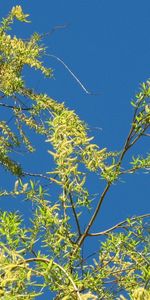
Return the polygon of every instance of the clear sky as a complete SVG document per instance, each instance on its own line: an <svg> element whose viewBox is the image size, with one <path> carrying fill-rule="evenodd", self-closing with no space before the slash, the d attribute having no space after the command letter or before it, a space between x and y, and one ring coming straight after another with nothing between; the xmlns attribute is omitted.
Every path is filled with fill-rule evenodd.
<svg viewBox="0 0 150 300"><path fill-rule="evenodd" d="M44 59L46 65L53 68L55 79L44 79L38 72L38 75L30 75L26 70L25 75L30 86L35 88L39 91L46 92L55 99L60 101L64 101L69 108L74 109L81 119L87 123L91 129L90 134L95 136L95 141L101 147L106 147L111 151L120 150L123 145L129 130L133 111L130 102L138 90L140 83L146 80L150 77L150 0L91 0L50 0L11 1L0 0L0 16L5 16L13 5L22 5L25 13L29 13L32 23L27 24L16 22L13 27L13 31L20 36L26 38L34 32L43 33L51 30L54 26L61 25L67 25L66 29L60 29L52 35L45 38L44 41L47 47L47 53L56 55L64 61L78 77L87 88L96 94L95 96L86 94L74 79L60 63L53 58L49 57ZM122 181L115 184L106 198L97 221L94 226L95 230L102 230L130 216L139 214L148 213L149 207L149 176L140 173L133 176L128 175ZM150 145L146 137L129 153L129 157L134 153L143 153L149 151ZM31 165L32 160L28 160L30 171L44 170L47 164L43 157L40 161L37 154L34 164ZM98 193L102 191L103 182L96 183L91 181L93 192ZM5 202L1 207L6 208Z"/></svg>

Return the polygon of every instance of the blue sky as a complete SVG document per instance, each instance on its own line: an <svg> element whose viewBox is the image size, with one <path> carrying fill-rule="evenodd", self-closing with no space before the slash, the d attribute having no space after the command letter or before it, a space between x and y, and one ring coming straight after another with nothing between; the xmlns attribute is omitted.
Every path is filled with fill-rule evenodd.
<svg viewBox="0 0 150 300"><path fill-rule="evenodd" d="M130 103L138 89L140 83L146 80L150 77L150 41L149 37L150 27L150 0L128 0L124 1L116 0L113 1L109 0L78 0L74 1L66 0L55 0L51 1L47 0L39 1L35 0L25 1L11 1L1 0L0 7L0 15L5 16L13 5L21 5L24 9L25 13L29 13L32 23L28 24L15 23L13 32L23 37L27 37L35 31L39 33L43 33L48 31L56 25L61 25L68 24L66 28L57 31L52 36L48 36L44 40L48 53L56 55L64 61L78 77L87 88L97 94L96 96L88 95L82 90L78 84L61 64L53 58L47 57L44 60L46 65L53 68L55 79L43 79L40 74L34 75L29 75L27 70L25 75L30 86L37 88L38 91L46 92L52 97L60 101L64 101L69 108L74 109L81 119L85 121L91 129L90 134L95 136L95 141L101 147L106 147L111 151L120 150L123 145L129 130L133 111ZM103 205L102 210L92 230L102 230L130 216L139 214L148 213L149 207L148 189L149 185L149 176L140 173L133 176L129 175L120 182L113 186ZM129 158L134 153L148 153L150 146L146 137L129 153ZM40 162L37 154L32 168L42 170L46 167L46 162L43 158ZM96 184L93 180L92 184L94 192L101 193L103 184L101 181ZM26 162L31 168L31 159ZM6 204L2 202L2 207L5 208Z"/></svg>

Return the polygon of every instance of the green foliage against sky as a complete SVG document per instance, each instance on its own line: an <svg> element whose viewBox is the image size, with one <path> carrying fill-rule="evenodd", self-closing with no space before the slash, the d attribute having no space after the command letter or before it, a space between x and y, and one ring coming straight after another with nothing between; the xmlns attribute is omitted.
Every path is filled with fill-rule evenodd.
<svg viewBox="0 0 150 300"><path fill-rule="evenodd" d="M23 216L18 212L0 211L0 296L2 300L19 299L35 299L45 293L46 287L54 293L54 300L127 299L150 299L150 292L149 227L147 222L149 215L145 215L126 220L105 231L96 233L92 232L92 227L97 217L103 202L112 185L126 174L133 174L140 170L145 170L148 174L150 167L150 156L146 153L142 153L128 161L128 166L125 170L122 166L124 158L129 149L136 145L137 141L145 136L149 139L150 111L150 84L149 80L142 84L139 92L132 103L134 111L129 133L121 150L112 152L105 148L101 148L93 142L93 137L89 136L87 126L77 115L74 111L68 109L65 104L56 101L46 94L38 93L27 86L23 75L25 66L39 70L47 77L53 76L52 70L42 65L42 57L47 51L41 43L41 36L35 33L27 41L9 34L9 30L15 20L28 23L28 15L24 14L20 5L12 8L7 18L2 20L0 31L0 107L11 111L13 118L12 123L8 123L5 119L0 122L0 163L5 170L13 175L14 186L12 190L1 187L0 195L1 199L6 197L24 199L33 205L32 214L26 224ZM47 170L46 174L33 174L25 171L20 162L14 159L13 154L24 149L28 153L36 152L29 134L31 129L32 137L39 135L43 136L47 144L47 150L54 163L51 168ZM105 182L105 187L97 202L95 210L87 182L90 178L91 173ZM95 238L96 236L103 237L96 252L96 257L89 260L82 255L82 248L86 240ZM87 223L83 230L82 217L83 212L87 211ZM52 188L56 189L56 195L51 199L50 192ZM47 180L48 184L44 187L43 180ZM89 219L89 209L92 213ZM30 180L32 175L35 180Z"/></svg>

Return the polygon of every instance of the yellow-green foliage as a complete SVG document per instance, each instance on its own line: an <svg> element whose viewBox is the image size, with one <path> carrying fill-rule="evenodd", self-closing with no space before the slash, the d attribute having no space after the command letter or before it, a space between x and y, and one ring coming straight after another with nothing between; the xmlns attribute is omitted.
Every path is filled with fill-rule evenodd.
<svg viewBox="0 0 150 300"><path fill-rule="evenodd" d="M23 142L26 146L28 150L32 152L34 149L31 143L26 135L22 124L34 129L38 133L47 135L47 142L50 142L53 146L55 152L49 151L49 153L53 156L57 166L55 172L61 177L56 181L71 191L79 192L84 191L82 187L86 179L79 169L79 164L82 163L91 171L101 171L104 166L104 161L107 157L106 149L100 150L98 146L89 142L93 139L88 137L86 127L84 124L75 113L74 111L69 111L64 104L61 104L44 94L37 94L31 90L28 90L25 86L22 74L25 65L41 70L45 76L51 75L51 69L45 68L40 60L41 53L44 53L44 48L39 45L39 35L34 34L29 40L25 41L15 36L13 37L7 34L8 26L13 22L15 17L20 21L27 22L27 15L23 13L20 6L16 6L11 11L8 17L3 20L0 32L0 89L3 94L7 96L13 96L17 94L23 95L25 97L31 99L31 110L28 110L28 113L22 111L21 107L13 110L15 114L17 127L19 131L20 137ZM34 119L40 112L45 110L49 111L50 116L45 125Z"/></svg>
<svg viewBox="0 0 150 300"><path fill-rule="evenodd" d="M39 70L46 76L52 76L52 70L43 65L41 58L45 51L44 47L40 45L41 36L34 34L27 41L7 33L16 18L19 21L28 23L28 14L24 14L20 5L13 7L8 17L2 20L0 32L0 106L10 109L12 123L1 120L0 125L0 165L17 177L11 190L1 189L0 197L20 197L24 196L27 201L32 201L32 218L25 225L17 213L0 212L0 299L5 300L34 299L43 293L45 286L56 293L56 300L87 300L101 299L112 300L118 298L123 299L122 290L126 291L133 300L149 300L149 256L147 232L141 220L123 221L123 229L127 230L113 235L111 229L97 235L107 234L107 238L101 245L98 258L91 265L83 255L81 248L85 239L91 235L90 230L96 218L105 197L111 185L125 173L133 173L140 169L150 170L150 156L133 158L129 163L129 168L122 166L123 159L126 153L136 142L140 138L147 133L150 117L149 101L150 95L149 81L142 85L141 91L136 97L136 101L132 103L134 110L134 116L129 134L122 149L118 152L107 152L107 148L101 148L93 142L93 137L88 136L88 129L73 110L69 110L64 103L60 103L46 94L39 93L27 87L23 77L24 65ZM13 160L13 155L22 150L30 152L37 151L34 147L32 136L40 134L46 142L49 154L55 162L51 168L51 159L47 164L46 174L33 174L24 171L19 162ZM87 183L88 176L91 172L95 173L95 177L105 180L106 186L102 192L92 216L87 220L86 229L79 216L86 211L86 207L91 203L91 197ZM31 181L28 176L38 176L42 181ZM51 195L55 183L57 187L55 196ZM42 179L49 181L45 188ZM114 229L121 229L119 224ZM114 285L116 294L113 292ZM146 289L142 288L147 285Z"/></svg>
<svg viewBox="0 0 150 300"><path fill-rule="evenodd" d="M7 95L11 95L15 92L20 92L24 84L22 77L22 70L25 64L40 70L47 76L51 75L51 70L43 67L42 63L39 59L41 52L43 52L44 48L38 45L39 36L36 34L31 37L29 41L24 41L16 37L17 36L12 37L5 32L9 29L8 25L14 22L14 18L15 18L23 22L27 22L26 18L28 15L23 14L21 6L15 6L11 11L7 19L3 20L1 29L0 30L0 54L1 52L0 59L0 87L1 91Z"/></svg>

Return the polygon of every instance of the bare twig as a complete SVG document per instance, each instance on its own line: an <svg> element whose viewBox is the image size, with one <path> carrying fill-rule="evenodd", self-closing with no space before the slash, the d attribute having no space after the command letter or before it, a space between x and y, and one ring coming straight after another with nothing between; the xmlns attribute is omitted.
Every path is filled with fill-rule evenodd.
<svg viewBox="0 0 150 300"><path fill-rule="evenodd" d="M4 103L0 103L0 106L12 109L20 110L24 110L28 111L34 109L32 108L28 107L30 108L27 107L25 108L17 106L9 105Z"/></svg>
<svg viewBox="0 0 150 300"><path fill-rule="evenodd" d="M60 62L68 71L80 86L84 91L85 93L90 95L94 95L95 94L86 89L85 87L78 78L66 64L64 61L55 55L51 54L47 54L45 55L53 58L54 58Z"/></svg>
<svg viewBox="0 0 150 300"><path fill-rule="evenodd" d="M23 174L21 175L25 176L29 176L38 177L46 179L50 181L50 178L47 176L43 174L37 173L23 172Z"/></svg>
<svg viewBox="0 0 150 300"><path fill-rule="evenodd" d="M88 233L87 235L92 237L93 236L99 236L108 234L109 232L113 232L111 231L124 227L122 226L128 222L129 221L125 220L120 222L108 229L97 233ZM130 221L134 221L140 218L143 218L150 217L150 212L149 214L145 214L130 218Z"/></svg>
<svg viewBox="0 0 150 300"><path fill-rule="evenodd" d="M144 169L149 170L150 168L149 166L143 166L145 167L140 166L136 166L136 167L125 170L120 172L120 175L125 174L130 174L134 173L139 170Z"/></svg>
<svg viewBox="0 0 150 300"><path fill-rule="evenodd" d="M63 29L67 28L69 24L65 24L63 25L57 25L55 26L49 31L40 35L40 38L43 38L47 36L51 36L53 34L57 31L61 29Z"/></svg>
<svg viewBox="0 0 150 300"><path fill-rule="evenodd" d="M146 133L148 134L144 133L141 135L150 137L150 134Z"/></svg>

